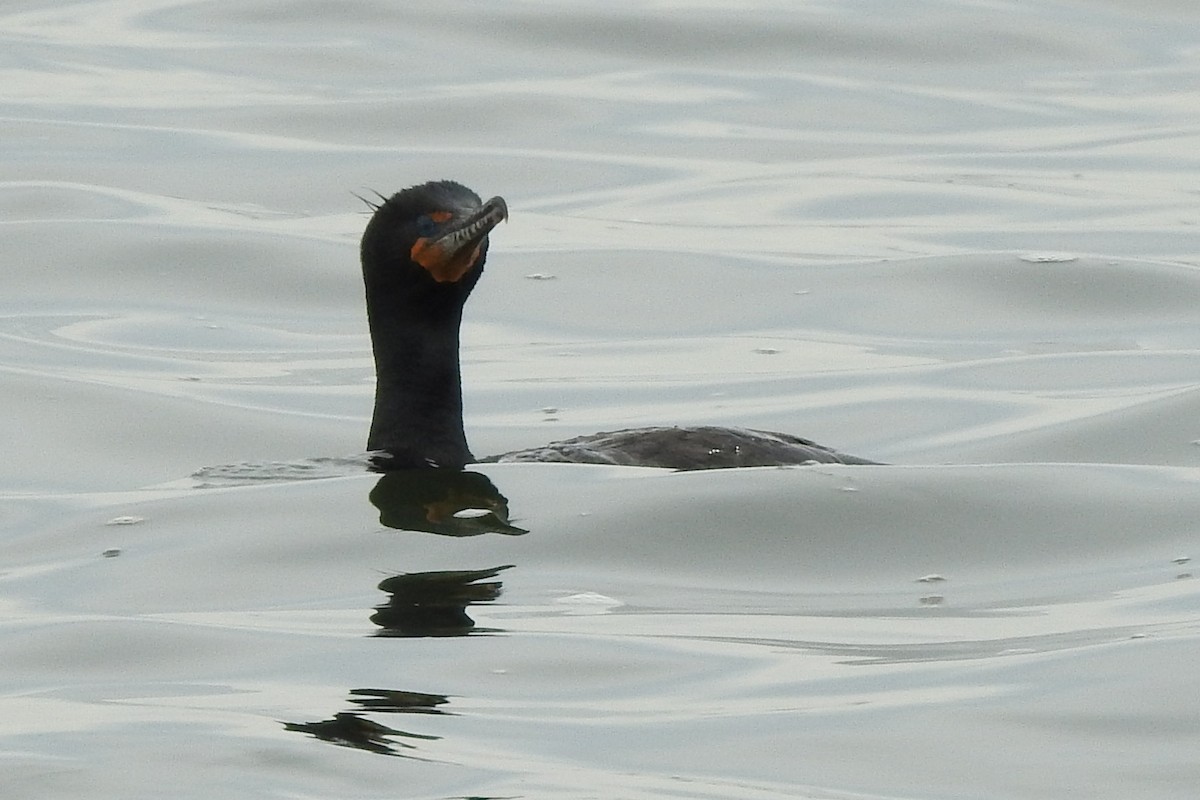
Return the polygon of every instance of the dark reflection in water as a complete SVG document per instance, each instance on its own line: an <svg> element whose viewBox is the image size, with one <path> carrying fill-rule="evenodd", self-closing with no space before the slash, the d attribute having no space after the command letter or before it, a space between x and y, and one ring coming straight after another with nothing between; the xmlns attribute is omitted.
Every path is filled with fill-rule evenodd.
<svg viewBox="0 0 1200 800"><path fill-rule="evenodd" d="M507 498L502 495L487 476L476 472L432 469L385 471L370 493L370 501L380 511L380 523L393 529L428 532L453 537L467 537L490 533L521 535L529 531L510 524ZM486 569L407 573L385 578L378 587L391 596L386 603L377 607L370 620L382 629L377 635L405 637L433 637L460 636L479 631L465 609L471 604L493 602L499 597L502 587L501 581L487 581L513 565L504 565Z"/></svg>
<svg viewBox="0 0 1200 800"><path fill-rule="evenodd" d="M304 733L339 746L349 747L383 755L414 757L400 750L415 750L415 745L402 741L396 741L397 738L433 741L442 737L392 728L373 721L358 711L337 712L331 719L304 723L283 723L285 730ZM441 714L445 712L436 707L448 702L448 697L441 695L393 690L351 689L351 701L373 712L385 713Z"/></svg>
<svg viewBox="0 0 1200 800"><path fill-rule="evenodd" d="M455 537L467 537L490 533L521 535L529 531L510 524L507 500L486 475L473 472L435 469L386 471L370 493L370 501L380 511L380 524L395 529L426 532Z"/></svg>
<svg viewBox="0 0 1200 800"><path fill-rule="evenodd" d="M396 713L441 714L445 713L437 707L448 702L447 696L434 694L397 690L355 689L350 691L350 701L370 711Z"/></svg>
<svg viewBox="0 0 1200 800"><path fill-rule="evenodd" d="M514 565L503 565L489 569L424 572L400 574L385 579L379 585L380 589L391 594L386 604L377 607L370 620L383 629L377 635L405 637L435 637L462 636L472 632L483 632L466 613L466 607L472 604L493 602L501 595L502 581L479 582L495 576Z"/></svg>
<svg viewBox="0 0 1200 800"><path fill-rule="evenodd" d="M381 524L394 529L427 532L454 537L467 537L490 533L521 535L529 531L510 524L507 500L487 477L479 473L429 469L384 472L370 493L370 501L379 511ZM502 581L492 580L513 565L502 565L486 569L433 571L398 574L384 579L378 587L390 596L370 617L379 628L378 637L452 637L481 631L465 610L472 604L494 602L502 593ZM417 758L412 740L435 740L441 737L386 726L370 717L379 714L443 714L447 696L408 691L377 689L356 689L349 691L353 709L339 711L327 719L310 722L282 722L286 730L306 734L328 743L383 755Z"/></svg>

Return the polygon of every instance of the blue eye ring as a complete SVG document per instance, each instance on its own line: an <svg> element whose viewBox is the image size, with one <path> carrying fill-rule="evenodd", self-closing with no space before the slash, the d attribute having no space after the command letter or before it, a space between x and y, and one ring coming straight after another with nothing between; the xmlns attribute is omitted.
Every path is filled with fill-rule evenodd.
<svg viewBox="0 0 1200 800"><path fill-rule="evenodd" d="M423 237L428 237L433 235L437 229L437 225L429 215L423 215L417 219L416 226L418 234Z"/></svg>

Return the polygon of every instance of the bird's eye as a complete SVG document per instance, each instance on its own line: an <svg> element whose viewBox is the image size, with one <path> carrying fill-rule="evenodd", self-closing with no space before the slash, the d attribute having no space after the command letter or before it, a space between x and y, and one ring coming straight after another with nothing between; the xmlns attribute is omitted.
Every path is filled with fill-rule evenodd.
<svg viewBox="0 0 1200 800"><path fill-rule="evenodd" d="M416 227L418 234L423 237L428 237L433 235L437 229L437 225L430 215L423 215L417 219Z"/></svg>
<svg viewBox="0 0 1200 800"><path fill-rule="evenodd" d="M453 214L448 211L433 211L418 218L417 223L417 230L419 235L423 237L429 237L434 235L440 225L449 221L453 218Z"/></svg>

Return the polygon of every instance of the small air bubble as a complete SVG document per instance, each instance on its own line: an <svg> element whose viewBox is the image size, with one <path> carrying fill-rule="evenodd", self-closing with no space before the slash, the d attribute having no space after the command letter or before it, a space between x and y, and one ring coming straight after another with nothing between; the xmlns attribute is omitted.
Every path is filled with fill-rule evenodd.
<svg viewBox="0 0 1200 800"><path fill-rule="evenodd" d="M1038 253L1019 255L1020 260L1030 263L1065 263L1077 261L1079 257L1075 255L1069 254Z"/></svg>
<svg viewBox="0 0 1200 800"><path fill-rule="evenodd" d="M603 613L624 604L617 599L593 592L582 592L568 596L556 598L553 602L567 606L566 613L578 615Z"/></svg>
<svg viewBox="0 0 1200 800"><path fill-rule="evenodd" d="M929 574L916 579L916 582L928 583L943 582L947 580L947 578L939 574Z"/></svg>
<svg viewBox="0 0 1200 800"><path fill-rule="evenodd" d="M144 517L132 516L118 516L109 520L104 524L109 525L131 525L138 524L145 521Z"/></svg>
<svg viewBox="0 0 1200 800"><path fill-rule="evenodd" d="M555 280L557 276L546 273L531 273L524 276L526 280L542 281Z"/></svg>

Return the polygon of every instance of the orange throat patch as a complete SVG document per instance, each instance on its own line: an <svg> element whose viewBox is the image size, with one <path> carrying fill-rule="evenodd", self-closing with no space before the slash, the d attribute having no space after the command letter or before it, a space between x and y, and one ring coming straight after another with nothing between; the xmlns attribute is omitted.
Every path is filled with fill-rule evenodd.
<svg viewBox="0 0 1200 800"><path fill-rule="evenodd" d="M440 243L421 237L412 246L410 253L412 260L428 272L438 283L454 283L462 279L476 264L480 255L480 246L449 253Z"/></svg>

